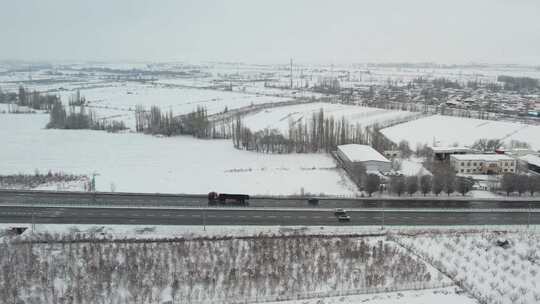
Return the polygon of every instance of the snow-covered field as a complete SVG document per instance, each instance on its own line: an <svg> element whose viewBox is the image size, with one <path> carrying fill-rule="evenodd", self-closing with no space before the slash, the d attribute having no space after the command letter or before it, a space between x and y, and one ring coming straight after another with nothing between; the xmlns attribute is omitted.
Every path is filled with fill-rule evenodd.
<svg viewBox="0 0 540 304"><path fill-rule="evenodd" d="M36 169L42 172L52 171L91 176L94 172L99 174L96 178L97 191L110 191L112 183L117 191L157 192L172 193L206 193L213 190L223 192L236 192L252 194L300 194L303 187L304 193L348 195L355 193L355 187L341 169L337 169L334 161L330 156L323 154L306 154L272 155L235 150L229 140L200 140L184 136L163 138L131 133L112 134L101 131L77 130L49 130L43 129L48 120L48 116L43 114L20 115L0 114L0 137L2 141L0 152L0 174L33 173Z"/></svg>
<svg viewBox="0 0 540 304"><path fill-rule="evenodd" d="M536 232L520 232L516 233L498 232L478 233L427 234L408 237L398 237L399 242L422 256L439 269L450 275L454 281L460 282L465 289L477 298L489 303L507 304L514 303L540 303L540 287L538 278L540 271L540 235ZM508 247L497 246L497 241L509 241Z"/></svg>
<svg viewBox="0 0 540 304"><path fill-rule="evenodd" d="M273 129L277 129L286 135L290 123L297 124L309 123L312 118L313 114L318 114L322 108L326 117L333 116L336 121L344 117L351 123L366 126L378 123L382 123L405 118L417 114L412 112L387 110L375 108L339 104L323 103L310 103L307 104L279 107L267 109L245 118L243 123L253 131L261 130L266 128Z"/></svg>
<svg viewBox="0 0 540 304"><path fill-rule="evenodd" d="M209 113L215 113L223 111L225 108L232 109L248 106L252 104L268 103L289 100L286 98L281 98L265 96L260 96L244 94L237 92L222 91L206 89L167 87L156 85L131 83L130 81L123 83L116 83L112 86L81 90L81 96L84 96L90 103L93 106L106 109L113 109L127 111L134 110L136 105L140 104L148 108L151 106L156 105L167 111L171 109L174 114L184 114L195 110L198 106L202 106L206 107ZM62 101L67 102L74 91L67 91L61 93Z"/></svg>
<svg viewBox="0 0 540 304"><path fill-rule="evenodd" d="M540 126L528 125L518 123L467 118L436 115L404 123L381 130L383 134L396 143L402 140L407 140L413 149L417 144L426 144L432 146L434 142L441 146L457 144L462 145L471 145L477 140L482 138L493 139L500 139L505 141L516 140L527 142L536 150L540 149Z"/></svg>

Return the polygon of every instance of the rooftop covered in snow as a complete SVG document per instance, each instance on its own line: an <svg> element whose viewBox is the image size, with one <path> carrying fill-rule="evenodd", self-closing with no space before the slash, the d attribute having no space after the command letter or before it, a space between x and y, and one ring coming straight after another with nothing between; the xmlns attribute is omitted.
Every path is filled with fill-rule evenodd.
<svg viewBox="0 0 540 304"><path fill-rule="evenodd" d="M470 161L468 160L477 161L496 161L515 160L511 157L503 154L458 154L450 156L453 158L460 161Z"/></svg>
<svg viewBox="0 0 540 304"><path fill-rule="evenodd" d="M526 162L535 166L540 167L540 157L532 154L527 154L527 155L520 157L520 159L526 161Z"/></svg>
<svg viewBox="0 0 540 304"><path fill-rule="evenodd" d="M341 145L336 148L344 154L351 162L356 162L375 161L386 162L390 163L390 161L377 151L371 147L367 145L353 144L349 144L345 145Z"/></svg>
<svg viewBox="0 0 540 304"><path fill-rule="evenodd" d="M464 153L473 151L470 148L462 146L460 147L447 147L449 146L440 147L434 146L436 147L430 147L434 153L452 153L462 152Z"/></svg>

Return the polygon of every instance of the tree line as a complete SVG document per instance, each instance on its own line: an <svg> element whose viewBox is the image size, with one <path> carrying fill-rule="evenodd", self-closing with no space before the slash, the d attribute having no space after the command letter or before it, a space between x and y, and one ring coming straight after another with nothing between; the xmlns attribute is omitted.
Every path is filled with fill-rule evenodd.
<svg viewBox="0 0 540 304"><path fill-rule="evenodd" d="M0 103L16 103L17 99L17 93L11 92L4 92L0 87Z"/></svg>
<svg viewBox="0 0 540 304"><path fill-rule="evenodd" d="M94 112L86 109L85 105L77 106L71 105L67 112L65 106L60 101L56 101L53 105L49 113L49 121L45 127L49 129L80 129L103 130L110 132L116 132L127 129L123 121L108 120L102 119L97 119Z"/></svg>
<svg viewBox="0 0 540 304"><path fill-rule="evenodd" d="M222 124L218 129L215 124L209 119L207 110L204 106L199 106L193 111L185 115L174 116L172 110L164 113L159 106L152 106L148 111L141 105L137 105L135 111L135 119L136 131L142 133L156 135L172 136L177 135L191 135L197 138L229 138L228 128Z"/></svg>
<svg viewBox="0 0 540 304"><path fill-rule="evenodd" d="M389 178L386 184L380 176L375 174L365 174L360 180L363 189L369 196L378 191L382 193L385 189L389 194L395 194L399 196L406 194L412 195L418 193L425 195L432 193L437 196L443 193L449 195L456 192L464 195L473 189L474 180L469 177L456 176L454 171L449 165L439 165L434 168L433 175L410 176L396 175ZM540 191L540 176L508 173L503 176L500 183L500 189L508 195L516 192L520 195L528 192L531 196Z"/></svg>
<svg viewBox="0 0 540 304"><path fill-rule="evenodd" d="M273 129L266 129L254 132L244 125L239 116L232 124L232 140L235 147L241 149L269 153L292 153L329 152L335 151L338 145L349 144L365 144L370 145L379 151L388 150L396 145L386 138L380 131L381 127L377 124L369 126L363 127L359 124L350 123L346 118L336 119L333 116L325 117L324 112L321 108L318 113L314 113L309 121L289 121L287 136L283 135L279 130Z"/></svg>
<svg viewBox="0 0 540 304"><path fill-rule="evenodd" d="M37 110L43 110L50 111L54 103L60 101L60 97L56 95L47 94L41 93L35 90L31 92L20 85L18 92L17 105L21 106L25 106Z"/></svg>
<svg viewBox="0 0 540 304"><path fill-rule="evenodd" d="M41 93L35 90L31 91L27 89L22 86L20 86L17 92L3 92L0 88L0 103L6 103L15 104L18 106L31 108L35 110L41 110L50 111L55 102L60 101L60 97L56 95Z"/></svg>
<svg viewBox="0 0 540 304"><path fill-rule="evenodd" d="M382 193L385 189L389 193L400 196L404 194L412 195L419 192L425 195L432 193L437 196L443 193L449 195L455 192L464 195L472 189L474 182L472 178L456 176L454 169L450 166L446 164L441 164L433 167L433 175L410 176L398 175L391 176L387 179L385 184L383 184L384 180L378 175L374 174L364 174L361 178L361 183L363 190L367 192L369 196L378 191Z"/></svg>
<svg viewBox="0 0 540 304"><path fill-rule="evenodd" d="M504 83L504 89L509 90L518 91L524 89L526 90L531 89L535 89L540 87L540 84L538 79L527 77L516 77L504 75L497 76L497 81Z"/></svg>
<svg viewBox="0 0 540 304"><path fill-rule="evenodd" d="M508 173L504 174L501 180L500 187L508 196L516 191L520 197L523 193L528 192L532 197L536 191L540 191L540 176L527 175L521 174Z"/></svg>

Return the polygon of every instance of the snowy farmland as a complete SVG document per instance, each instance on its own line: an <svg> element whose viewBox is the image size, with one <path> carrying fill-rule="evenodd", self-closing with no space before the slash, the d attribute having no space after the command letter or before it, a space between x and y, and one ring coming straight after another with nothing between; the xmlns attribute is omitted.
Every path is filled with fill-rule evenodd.
<svg viewBox="0 0 540 304"><path fill-rule="evenodd" d="M471 145L477 140L482 138L493 139L500 139L505 141L516 140L527 142L536 150L540 149L540 126L522 124L518 123L467 118L436 115L382 129L382 133L392 141L397 143L402 140L407 140L413 149L418 144L422 144L433 145L434 141L441 146L457 144L462 145Z"/></svg>
<svg viewBox="0 0 540 304"><path fill-rule="evenodd" d="M97 118L109 119L123 121L127 127L134 129L134 110L137 105L141 105L147 109L154 105L158 106L164 111L172 111L174 115L186 114L195 110L200 106L205 107L209 114L219 113L225 110L230 110L258 104L288 101L291 98L258 95L216 90L178 87L171 87L160 85L140 84L129 82L117 82L111 85L79 90L89 103L88 107L95 113ZM60 95L62 100L66 105L76 91L62 91Z"/></svg>
<svg viewBox="0 0 540 304"><path fill-rule="evenodd" d="M336 121L344 117L351 123L354 124L358 123L363 126L372 125L376 123L380 124L395 120L400 120L417 114L412 112L402 111L386 110L382 109L350 105L337 104L317 102L305 104L279 107L266 109L253 115L246 117L243 122L248 127L253 131L268 129L279 129L283 134L287 134L290 124L296 125L297 124L309 123L312 118L313 114L318 114L322 108L326 117L333 116Z"/></svg>
<svg viewBox="0 0 540 304"><path fill-rule="evenodd" d="M156 105L165 110L171 109L175 114L184 114L195 110L198 106L202 106L206 107L209 113L215 113L223 111L225 108L232 109L248 106L252 104L268 103L289 100L284 98L251 95L234 92L205 89L169 87L153 85L130 83L115 83L115 86L111 86L80 90L82 95L89 101L91 105L100 108L106 108L126 111L130 111L134 110L136 105L142 105L148 108L151 106ZM73 91L68 91L61 94L62 100L66 103Z"/></svg>
<svg viewBox="0 0 540 304"><path fill-rule="evenodd" d="M357 189L341 169L337 169L333 159L325 154L313 154L269 155L236 150L229 140L200 140L184 136L163 138L131 133L112 134L100 131L78 130L44 130L49 115L40 114L22 115L0 114L0 137L3 143L0 153L0 174L33 173L37 170L41 172L53 171L91 176L94 172L99 174L96 179L97 191L110 191L113 187L118 191L181 193L206 193L213 190L224 192L237 192L253 194L278 194L286 195L304 193L346 195L352 195Z"/></svg>
<svg viewBox="0 0 540 304"><path fill-rule="evenodd" d="M1 248L6 254L0 255L0 261L4 274L0 279L6 299L13 303L23 300L40 299L57 304L63 297L72 297L76 303L160 303L179 300L183 303L213 302L218 303L237 303L295 298L299 295L353 293L446 287L454 285L446 276L394 243L379 237L304 236L286 237L281 236L246 238L205 238L134 241L127 239L116 239L107 235L98 237L73 231L67 234L27 233L21 238L6 236Z"/></svg>
<svg viewBox="0 0 540 304"><path fill-rule="evenodd" d="M540 303L540 289L538 278L540 271L539 260L540 236L537 232L494 232L472 233L425 234L416 236L398 238L400 243L422 256L438 269L448 273L453 280L460 282L466 290L484 303L510 304L515 303ZM505 241L509 241L507 245L501 246Z"/></svg>

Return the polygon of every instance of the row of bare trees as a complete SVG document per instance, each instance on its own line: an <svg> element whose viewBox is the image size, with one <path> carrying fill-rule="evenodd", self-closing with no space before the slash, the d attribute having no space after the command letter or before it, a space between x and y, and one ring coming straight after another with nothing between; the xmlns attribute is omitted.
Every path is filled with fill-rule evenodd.
<svg viewBox="0 0 540 304"><path fill-rule="evenodd" d="M84 105L77 106L73 105L69 106L69 110L67 112L65 106L60 101L56 101L53 105L49 113L49 121L45 128L56 129L80 129L103 130L110 132L116 132L127 129L123 121L101 119L97 119L94 112L86 109Z"/></svg>
<svg viewBox="0 0 540 304"><path fill-rule="evenodd" d="M168 136L181 135L191 135L198 138L228 138L230 133L225 125L218 127L209 119L206 107L198 106L197 109L185 115L178 116L174 116L172 110L164 113L159 106L152 106L148 111L141 105L137 105L135 111L135 126L137 132L156 135L157 134Z"/></svg>
<svg viewBox="0 0 540 304"><path fill-rule="evenodd" d="M517 192L520 197L523 193L528 192L532 197L536 191L540 191L540 176L534 175L516 174L512 173L508 173L503 175L500 185L502 190L508 195L512 193Z"/></svg>
<svg viewBox="0 0 540 304"><path fill-rule="evenodd" d="M60 102L60 97L56 95L47 94L41 93L35 90L31 92L20 85L18 92L17 99L17 105L21 106L25 106L37 110L44 110L49 111L53 106L56 102Z"/></svg>
<svg viewBox="0 0 540 304"><path fill-rule="evenodd" d="M419 192L425 195L432 193L438 196L443 192L449 195L455 192L458 192L464 195L472 189L474 182L471 178L463 177L457 177L453 168L445 164L434 166L432 175L411 176L397 175L387 178L386 188L383 184L383 180L378 174L370 174L364 175L361 179L363 188L370 196L375 192L380 191L381 193L385 189L390 193L400 196L405 193L412 195Z"/></svg>
<svg viewBox="0 0 540 304"><path fill-rule="evenodd" d="M22 86L20 86L17 92L3 92L0 87L0 103L16 104L16 106L25 107L31 108L35 110L43 110L48 111L51 109L55 102L60 101L60 97L56 95L41 93L35 90L31 91L27 89Z"/></svg>
<svg viewBox="0 0 540 304"><path fill-rule="evenodd" d="M330 152L335 151L338 145L349 144L369 144L377 150L382 151L396 146L390 141L380 132L380 128L377 124L369 126L363 127L359 124L352 124L343 117L335 120L333 116L325 117L322 108L318 113L314 113L309 121L289 121L289 127L286 136L276 129L265 129L260 131L254 132L244 125L241 119L237 118L232 125L232 137L233 143L236 148L260 152L273 153L291 153Z"/></svg>

